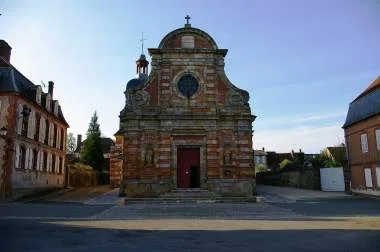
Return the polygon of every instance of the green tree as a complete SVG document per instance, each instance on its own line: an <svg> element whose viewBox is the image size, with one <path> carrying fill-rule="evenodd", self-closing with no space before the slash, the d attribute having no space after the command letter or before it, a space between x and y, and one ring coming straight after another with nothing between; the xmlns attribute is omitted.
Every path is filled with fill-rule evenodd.
<svg viewBox="0 0 380 252"><path fill-rule="evenodd" d="M86 132L87 137L83 144L81 151L81 163L91 166L95 170L101 171L105 168L105 163L102 151L101 144L101 137L100 126L98 122L98 117L96 111L95 111L91 119L87 133Z"/></svg>
<svg viewBox="0 0 380 252"><path fill-rule="evenodd" d="M76 147L76 140L73 134L73 133L69 132L67 136L66 147L67 152L71 154L75 151Z"/></svg>

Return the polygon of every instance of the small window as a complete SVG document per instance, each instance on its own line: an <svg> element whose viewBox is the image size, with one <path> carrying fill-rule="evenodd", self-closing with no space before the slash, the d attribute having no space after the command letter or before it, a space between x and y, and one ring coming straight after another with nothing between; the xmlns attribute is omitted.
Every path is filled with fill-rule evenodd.
<svg viewBox="0 0 380 252"><path fill-rule="evenodd" d="M361 134L361 145L362 153L367 153L368 151L368 147L367 134Z"/></svg>
<svg viewBox="0 0 380 252"><path fill-rule="evenodd" d="M192 36L182 36L182 48L194 48L194 37Z"/></svg>
<svg viewBox="0 0 380 252"><path fill-rule="evenodd" d="M377 150L380 150L380 129L378 129L375 131L376 139Z"/></svg>

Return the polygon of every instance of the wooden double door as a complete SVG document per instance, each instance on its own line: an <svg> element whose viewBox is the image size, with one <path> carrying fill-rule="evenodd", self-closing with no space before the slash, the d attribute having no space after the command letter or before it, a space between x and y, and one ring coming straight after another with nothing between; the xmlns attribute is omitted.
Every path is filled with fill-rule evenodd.
<svg viewBox="0 0 380 252"><path fill-rule="evenodd" d="M200 148L178 148L177 151L177 188L200 188Z"/></svg>

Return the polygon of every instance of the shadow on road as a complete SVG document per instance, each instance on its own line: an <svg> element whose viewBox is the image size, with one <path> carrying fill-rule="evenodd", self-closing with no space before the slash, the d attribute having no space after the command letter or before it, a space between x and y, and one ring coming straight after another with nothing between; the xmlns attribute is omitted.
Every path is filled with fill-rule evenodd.
<svg viewBox="0 0 380 252"><path fill-rule="evenodd" d="M3 246L1 251L113 251L220 251L316 251L379 251L380 243L380 232L367 230L330 230L326 229L318 230L275 230L247 230L225 231L180 230L160 231L140 229L131 230L127 229L81 227L77 227L33 221L0 220L0 241Z"/></svg>

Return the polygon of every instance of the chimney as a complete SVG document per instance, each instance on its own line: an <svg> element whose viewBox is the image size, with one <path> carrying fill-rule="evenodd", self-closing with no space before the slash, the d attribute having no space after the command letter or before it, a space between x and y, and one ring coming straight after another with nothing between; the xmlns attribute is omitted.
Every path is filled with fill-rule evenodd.
<svg viewBox="0 0 380 252"><path fill-rule="evenodd" d="M54 82L53 81L49 81L48 84L48 92L50 95L53 100L53 96Z"/></svg>
<svg viewBox="0 0 380 252"><path fill-rule="evenodd" d="M79 134L77 136L77 147L76 148L78 152L80 152L82 140L82 136L83 135Z"/></svg>
<svg viewBox="0 0 380 252"><path fill-rule="evenodd" d="M265 149L266 148L262 147L262 151L265 151Z"/></svg>
<svg viewBox="0 0 380 252"><path fill-rule="evenodd" d="M0 56L2 59L6 61L6 63L10 64L11 51L12 49L9 45L5 40L0 40ZM1 61L0 63L1 65Z"/></svg>

